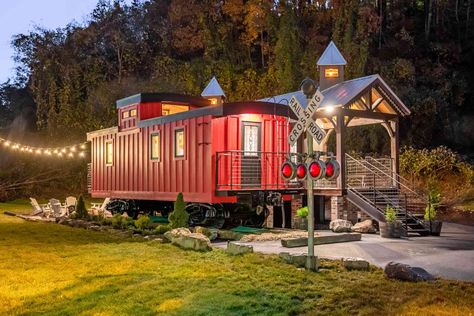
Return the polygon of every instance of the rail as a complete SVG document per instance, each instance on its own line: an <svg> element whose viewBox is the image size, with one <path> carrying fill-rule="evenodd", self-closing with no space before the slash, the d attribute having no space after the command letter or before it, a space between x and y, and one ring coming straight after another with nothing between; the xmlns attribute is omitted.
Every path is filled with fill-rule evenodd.
<svg viewBox="0 0 474 316"><path fill-rule="evenodd" d="M289 159L295 163L303 162L300 155L284 152L239 151L235 150L216 152L216 191L238 191L261 190L304 190L306 181L294 180L289 181L283 178L280 171L281 166L285 161ZM337 180L321 179L314 182L314 188L337 188Z"/></svg>
<svg viewBox="0 0 474 316"><path fill-rule="evenodd" d="M398 180L374 165L367 160L358 160L346 154L346 166L347 188L353 193L369 203L377 213L385 215L385 209L388 204L396 209L403 224L406 231L424 231L423 224L420 219L426 204L423 198L413 190L409 188L403 193L396 184Z"/></svg>

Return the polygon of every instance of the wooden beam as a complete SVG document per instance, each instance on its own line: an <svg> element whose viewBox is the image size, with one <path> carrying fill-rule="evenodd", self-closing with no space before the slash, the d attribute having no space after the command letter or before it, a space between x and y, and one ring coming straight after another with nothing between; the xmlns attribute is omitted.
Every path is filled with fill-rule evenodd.
<svg viewBox="0 0 474 316"><path fill-rule="evenodd" d="M389 123L390 128L393 132L393 133L390 137L391 150L392 166L392 170L393 176L396 180L394 184L395 186L399 187L399 153L399 124L398 120L394 120L390 122Z"/></svg>
<svg viewBox="0 0 474 316"><path fill-rule="evenodd" d="M372 104L371 109L372 111L376 111L374 110L381 104L384 99L383 98L379 98Z"/></svg>
<svg viewBox="0 0 474 316"><path fill-rule="evenodd" d="M359 118L365 118L383 120L392 120L397 118L399 116L396 114L384 113L360 110L346 109L341 107L337 107L339 108L334 109L333 113L327 113L324 111L318 111L314 114L313 118L330 118L338 115L354 117Z"/></svg>
<svg viewBox="0 0 474 316"><path fill-rule="evenodd" d="M345 133L346 127L344 123L344 116L340 112L336 117L336 158L340 165L341 171L340 175L337 179L337 187L341 190L345 189L346 185L345 162L345 148L344 144L345 138Z"/></svg>

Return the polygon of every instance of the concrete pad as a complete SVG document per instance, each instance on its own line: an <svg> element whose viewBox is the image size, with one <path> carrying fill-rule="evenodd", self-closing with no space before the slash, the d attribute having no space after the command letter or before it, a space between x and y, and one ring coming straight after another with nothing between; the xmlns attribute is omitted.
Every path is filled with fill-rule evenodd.
<svg viewBox="0 0 474 316"><path fill-rule="evenodd" d="M382 238L378 235L364 234L362 240L353 242L318 245L314 247L315 253L319 258L339 260L349 257L361 258L378 267L383 268L388 262L393 261L404 263L417 267L422 267L433 275L451 279L474 281L474 226L463 225L444 222L441 237L430 236L424 237L413 237L397 239ZM282 246L280 241L269 241L267 242L259 242L241 243L253 246L255 252L270 254L278 254L289 250ZM307 246L292 248L292 253L308 253ZM225 249L227 242L212 243L213 246ZM316 231L321 235L332 234L325 231Z"/></svg>

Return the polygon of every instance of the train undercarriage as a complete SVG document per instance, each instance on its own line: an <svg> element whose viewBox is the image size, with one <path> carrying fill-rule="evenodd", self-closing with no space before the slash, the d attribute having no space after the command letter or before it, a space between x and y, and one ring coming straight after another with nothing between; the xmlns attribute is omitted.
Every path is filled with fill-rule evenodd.
<svg viewBox="0 0 474 316"><path fill-rule="evenodd" d="M255 192L238 195L238 203L213 204L207 203L188 203L186 209L189 214L189 226L204 226L221 228L224 227L235 227L240 225L254 227L262 227L270 213L267 207L271 206L284 207L281 193L269 191L259 191ZM173 209L174 202L168 201L140 200L116 199L112 199L106 208L114 214L122 214L125 212L131 217L136 218L141 214L154 215L158 213L166 218Z"/></svg>

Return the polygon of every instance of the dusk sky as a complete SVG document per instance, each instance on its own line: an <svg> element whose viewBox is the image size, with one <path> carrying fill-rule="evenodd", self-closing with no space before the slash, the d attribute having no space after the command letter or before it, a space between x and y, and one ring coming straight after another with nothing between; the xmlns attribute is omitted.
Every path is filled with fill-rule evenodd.
<svg viewBox="0 0 474 316"><path fill-rule="evenodd" d="M16 34L25 33L33 29L35 25L41 26L49 29L53 29L66 26L70 22L74 20L80 23L84 21L94 8L98 0L4 0L0 0L1 7L0 16L0 83L4 82L9 78L13 76L15 64L12 57L14 52L10 44L12 37Z"/></svg>

